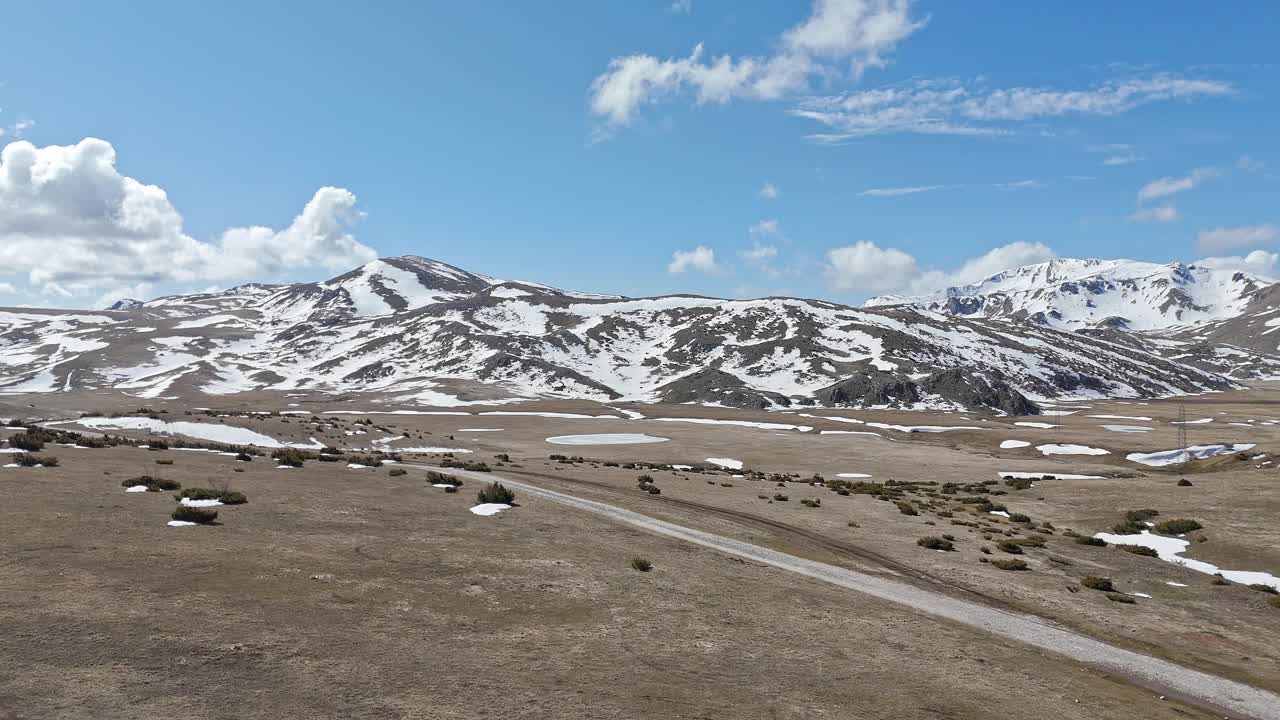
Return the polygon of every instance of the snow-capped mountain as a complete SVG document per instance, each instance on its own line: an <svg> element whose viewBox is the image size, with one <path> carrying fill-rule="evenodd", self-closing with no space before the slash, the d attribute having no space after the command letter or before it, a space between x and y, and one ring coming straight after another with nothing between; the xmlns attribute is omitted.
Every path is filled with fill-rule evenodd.
<svg viewBox="0 0 1280 720"><path fill-rule="evenodd" d="M538 396L712 403L750 408L801 404L992 409L1008 413L1036 412L1031 402L1053 398L1157 396L1229 387L1232 383L1213 372L1161 357L1144 344L1005 319L959 318L914 307L854 308L827 302L789 298L730 300L689 296L630 298L573 293L527 282L498 280L421 257L381 259L325 282L282 285L245 285L219 293L166 297L112 311L0 310L0 393L21 393L113 388L143 397L222 394L256 390L381 393L432 403Z"/></svg>
<svg viewBox="0 0 1280 720"><path fill-rule="evenodd" d="M1021 319L1059 329L1111 328L1140 331L1162 330L1237 317L1243 312L1257 292L1276 281L1238 271L1175 263L1157 264L1125 260L1059 259L1004 271L971 285L952 287L919 297L883 296L866 301L865 307L908 304L959 317Z"/></svg>

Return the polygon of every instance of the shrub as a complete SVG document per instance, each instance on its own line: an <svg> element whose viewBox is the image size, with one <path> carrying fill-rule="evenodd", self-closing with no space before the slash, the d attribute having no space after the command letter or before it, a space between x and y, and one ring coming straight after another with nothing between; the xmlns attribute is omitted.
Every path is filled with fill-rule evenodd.
<svg viewBox="0 0 1280 720"><path fill-rule="evenodd" d="M1178 535L1202 529L1203 525L1199 522L1193 519L1178 518L1164 521L1157 524L1155 528L1160 533L1172 535Z"/></svg>
<svg viewBox="0 0 1280 720"><path fill-rule="evenodd" d="M1111 601L1123 604L1136 604L1136 600L1131 596L1116 592L1108 592L1106 595L1107 599Z"/></svg>
<svg viewBox="0 0 1280 720"><path fill-rule="evenodd" d="M653 566L652 562L645 558L639 557L634 557L630 563L631 567L636 570L642 572L648 572L652 570Z"/></svg>
<svg viewBox="0 0 1280 720"><path fill-rule="evenodd" d="M1031 518L1025 514L1019 513L1011 513L1009 517L1010 521L1016 523L1031 523Z"/></svg>
<svg viewBox="0 0 1280 720"><path fill-rule="evenodd" d="M1137 555L1147 557L1158 557L1158 553L1154 549L1144 546L1124 545L1120 545L1119 548L1124 551Z"/></svg>
<svg viewBox="0 0 1280 720"><path fill-rule="evenodd" d="M175 497L179 499L184 497L193 500L217 500L227 505L246 504L248 499L243 493L225 488L188 488L178 493Z"/></svg>
<svg viewBox="0 0 1280 720"><path fill-rule="evenodd" d="M917 540L917 545L927 549L947 551L954 551L954 546L952 542L944 538L933 536L926 536Z"/></svg>
<svg viewBox="0 0 1280 720"><path fill-rule="evenodd" d="M651 485L647 487L647 492L652 495L661 495L661 490L658 486Z"/></svg>
<svg viewBox="0 0 1280 720"><path fill-rule="evenodd" d="M477 498L480 503L488 503L511 504L514 502L515 496L513 492L505 487L499 482L493 482L488 487L484 488L478 492Z"/></svg>
<svg viewBox="0 0 1280 720"><path fill-rule="evenodd" d="M448 485L443 489L447 493L455 493L459 490L457 485Z"/></svg>
<svg viewBox="0 0 1280 720"><path fill-rule="evenodd" d="M235 458L237 461L244 462L252 462L253 456L245 452L239 452Z"/></svg>
<svg viewBox="0 0 1280 720"><path fill-rule="evenodd" d="M393 477L397 477L406 475L408 471L403 468L392 468L389 472L389 476Z"/></svg>
<svg viewBox="0 0 1280 720"><path fill-rule="evenodd" d="M1084 545L1100 547L1107 547L1107 542L1100 538L1085 536L1075 536L1075 543Z"/></svg>
<svg viewBox="0 0 1280 720"><path fill-rule="evenodd" d="M1107 578L1092 576L1087 576L1081 580L1081 585L1090 589L1106 592L1111 592L1115 590L1111 579Z"/></svg>
<svg viewBox="0 0 1280 720"><path fill-rule="evenodd" d="M1029 567L1025 561L1018 559L997 559L990 561L990 564L1002 570L1017 571L1022 571L1029 570Z"/></svg>
<svg viewBox="0 0 1280 720"><path fill-rule="evenodd" d="M1194 483L1184 478L1182 478L1175 484L1179 487L1192 487Z"/></svg>
<svg viewBox="0 0 1280 720"><path fill-rule="evenodd" d="M173 510L170 517L174 520L189 522L193 522L199 524L208 524L214 522L218 516L218 512L211 508L207 508L180 506Z"/></svg>
<svg viewBox="0 0 1280 720"><path fill-rule="evenodd" d="M147 446L149 450L158 451L168 450L170 446L168 443L162 440L150 440Z"/></svg>
<svg viewBox="0 0 1280 720"><path fill-rule="evenodd" d="M501 453L494 456L496 461L505 462L510 462L510 455L505 453Z"/></svg>
<svg viewBox="0 0 1280 720"><path fill-rule="evenodd" d="M1015 478L1011 477L1006 479L1004 484L1015 490L1025 490L1032 487L1033 481L1029 478Z"/></svg>
<svg viewBox="0 0 1280 720"><path fill-rule="evenodd" d="M789 499L787 495L779 493L773 494L773 500L781 502L785 502Z"/></svg>
<svg viewBox="0 0 1280 720"><path fill-rule="evenodd" d="M800 501L802 505L813 508L817 508L821 506L821 499L813 499L805 498Z"/></svg>
<svg viewBox="0 0 1280 720"><path fill-rule="evenodd" d="M170 459L158 459L154 462L158 465L173 465L175 460Z"/></svg>
<svg viewBox="0 0 1280 720"><path fill-rule="evenodd" d="M153 477L148 475L145 475L125 480L120 484L124 487L130 487L139 485L143 485L147 486L148 490L154 492L163 491L174 491L178 490L182 487L178 482L166 479Z"/></svg>
<svg viewBox="0 0 1280 720"><path fill-rule="evenodd" d="M29 429L27 433L14 435L9 438L9 444L11 447L29 452L38 452L44 448L44 442Z"/></svg>
<svg viewBox="0 0 1280 720"><path fill-rule="evenodd" d="M460 461L446 457L440 464L445 467L456 468L468 471L477 472L490 472L492 468L482 461Z"/></svg>
<svg viewBox="0 0 1280 720"><path fill-rule="evenodd" d="M435 471L428 471L426 478L429 483L434 484L441 484L456 487L463 485L462 481L455 476L442 473Z"/></svg>
<svg viewBox="0 0 1280 720"><path fill-rule="evenodd" d="M1112 527L1113 532L1117 534L1138 534L1143 530L1147 529L1146 522L1160 513L1153 509L1142 509L1138 510L1131 510L1125 513L1125 518L1123 522Z"/></svg>
<svg viewBox="0 0 1280 720"><path fill-rule="evenodd" d="M997 543L997 548L1004 552L1011 554L1023 554L1022 546L1018 543L1011 540L1002 540Z"/></svg>
<svg viewBox="0 0 1280 720"><path fill-rule="evenodd" d="M272 458L276 460L278 464L293 467L302 467L306 459L306 455L296 448L283 448L275 450L272 454Z"/></svg>
<svg viewBox="0 0 1280 720"><path fill-rule="evenodd" d="M1280 595L1280 591L1269 585L1259 583L1249 585L1250 589L1272 595Z"/></svg>
<svg viewBox="0 0 1280 720"><path fill-rule="evenodd" d="M915 507L907 501L896 501L896 505L902 514L910 516L915 516L919 514Z"/></svg>
<svg viewBox="0 0 1280 720"><path fill-rule="evenodd" d="M654 478L650 475L644 474L637 477L637 483L642 485L652 483L654 482Z"/></svg>
<svg viewBox="0 0 1280 720"><path fill-rule="evenodd" d="M1217 586L1227 586L1232 584L1219 574L1216 574L1211 584Z"/></svg>

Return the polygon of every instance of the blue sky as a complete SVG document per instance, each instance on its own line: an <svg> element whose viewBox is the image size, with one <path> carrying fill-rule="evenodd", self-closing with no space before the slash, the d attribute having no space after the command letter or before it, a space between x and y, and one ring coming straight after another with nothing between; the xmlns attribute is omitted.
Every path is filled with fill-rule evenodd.
<svg viewBox="0 0 1280 720"><path fill-rule="evenodd" d="M420 254L486 273L578 289L639 295L685 292L731 296L784 293L856 302L876 292L909 292L1057 254L1167 261L1226 255L1259 272L1274 271L1280 187L1280 52L1273 41L1280 5L1131 3L959 3L856 0L757 4L636 0L632 2L509 3L487 8L445 3L309 4L216 3L156 4L25 3L10 6L0 78L0 143L31 143L32 153L6 155L10 167L66 167L35 190L14 180L0 192L0 303L91 305L120 295L182 291L254 280L317 279L376 255ZM164 190L163 204L125 179ZM110 144L68 150L88 137ZM306 222L293 221L311 200Z"/></svg>

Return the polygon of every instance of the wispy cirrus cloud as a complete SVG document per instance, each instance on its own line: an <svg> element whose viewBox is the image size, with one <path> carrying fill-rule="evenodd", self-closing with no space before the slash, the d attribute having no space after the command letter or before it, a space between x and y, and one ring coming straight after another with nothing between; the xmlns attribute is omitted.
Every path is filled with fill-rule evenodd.
<svg viewBox="0 0 1280 720"><path fill-rule="evenodd" d="M956 186L944 185L924 185L920 186L891 187L883 188L870 188L859 193L859 196L870 197L892 197L922 193L951 188Z"/></svg>
<svg viewBox="0 0 1280 720"><path fill-rule="evenodd" d="M1193 189L1207 180L1217 177L1221 173L1214 167L1202 167L1193 170L1183 176L1166 176L1148 182L1139 189L1137 199L1139 203L1143 203L1177 194Z"/></svg>
<svg viewBox="0 0 1280 720"><path fill-rule="evenodd" d="M1179 219L1179 214L1176 207L1171 204L1139 209L1129 216L1130 220L1136 222L1156 222L1165 223L1174 222Z"/></svg>
<svg viewBox="0 0 1280 720"><path fill-rule="evenodd" d="M1228 96L1236 92L1228 82L1184 77L1170 72L1146 76L1109 80L1087 89L1063 89L1047 87L990 88L985 82L948 79L920 79L901 85L804 99L789 111L794 116L814 120L830 130L809 136L818 142L836 142L875 135L899 133L989 136L1011 134L1024 123L1068 116L1108 116L1121 114L1141 106L1157 102Z"/></svg>

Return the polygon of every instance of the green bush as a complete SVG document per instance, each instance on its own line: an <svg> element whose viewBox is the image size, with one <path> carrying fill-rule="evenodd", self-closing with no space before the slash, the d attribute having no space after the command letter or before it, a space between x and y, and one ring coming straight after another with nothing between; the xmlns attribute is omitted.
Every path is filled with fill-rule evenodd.
<svg viewBox="0 0 1280 720"><path fill-rule="evenodd" d="M489 503L512 504L515 498L514 493L498 482L493 482L486 488L479 491L477 498L480 503Z"/></svg>
<svg viewBox="0 0 1280 720"><path fill-rule="evenodd" d="M1115 525L1112 529L1115 534L1138 534L1147 529L1146 522L1152 518L1158 516L1158 511L1151 509L1142 509L1138 510L1131 510L1125 513L1124 521Z"/></svg>
<svg viewBox="0 0 1280 720"><path fill-rule="evenodd" d="M121 485L124 487L129 487L141 485L146 486L150 492L167 491L175 491L181 488L180 483L172 480L144 475L122 481Z"/></svg>
<svg viewBox="0 0 1280 720"><path fill-rule="evenodd" d="M652 562L645 558L639 557L634 557L630 563L631 567L636 570L642 572L648 572L652 570L653 566Z"/></svg>
<svg viewBox="0 0 1280 720"><path fill-rule="evenodd" d="M928 549L946 551L954 551L954 546L952 542L943 538L934 536L926 536L917 540L917 545Z"/></svg>
<svg viewBox="0 0 1280 720"><path fill-rule="evenodd" d="M1090 589L1106 592L1111 592L1115 590L1111 579L1107 578L1092 576L1087 576L1080 581L1082 585Z"/></svg>
<svg viewBox="0 0 1280 720"><path fill-rule="evenodd" d="M1025 514L1019 513L1011 513L1009 517L1010 521L1016 523L1031 523L1031 518Z"/></svg>
<svg viewBox="0 0 1280 720"><path fill-rule="evenodd" d="M1178 535L1202 529L1203 525L1199 522L1193 519L1178 518L1160 522L1156 525L1155 530L1160 533L1170 535Z"/></svg>
<svg viewBox="0 0 1280 720"><path fill-rule="evenodd" d="M910 503L906 501L897 501L896 504L901 514L911 516L915 516L919 514L915 507Z"/></svg>
<svg viewBox="0 0 1280 720"><path fill-rule="evenodd" d="M435 471L428 471L426 477L428 483L435 484L441 484L456 487L460 486L464 483L460 479L453 475L446 474Z"/></svg>
<svg viewBox="0 0 1280 720"><path fill-rule="evenodd" d="M1124 545L1120 545L1119 548L1124 551L1137 555L1147 557L1158 557L1158 553L1154 549L1144 546Z"/></svg>
<svg viewBox="0 0 1280 720"><path fill-rule="evenodd" d="M180 506L173 510L170 517L174 520L197 523L198 524L209 524L215 521L218 516L218 512L211 508L207 508Z"/></svg>
<svg viewBox="0 0 1280 720"><path fill-rule="evenodd" d="M1011 540L1002 540L997 543L997 548L1004 552L1011 554L1022 554L1023 552L1022 546L1018 543Z"/></svg>
<svg viewBox="0 0 1280 720"><path fill-rule="evenodd" d="M275 450L272 454L272 458L276 460L279 465L294 467L302 467L307 458L306 454L295 448L283 448Z"/></svg>
<svg viewBox="0 0 1280 720"><path fill-rule="evenodd" d="M226 489L198 488L194 487L183 490L174 497L178 499L185 498L192 500L217 500L226 505L247 504L247 498L243 493Z"/></svg>
<svg viewBox="0 0 1280 720"><path fill-rule="evenodd" d="M1084 545L1100 547L1106 547L1108 544L1104 539L1087 536L1077 536L1075 539L1075 543Z"/></svg>
<svg viewBox="0 0 1280 720"><path fill-rule="evenodd" d="M1002 570L1017 571L1025 571L1030 569L1026 562L1020 559L997 559L990 561L990 564Z"/></svg>
<svg viewBox="0 0 1280 720"><path fill-rule="evenodd" d="M13 448L30 452L40 452L44 447L44 441L41 439L29 429L27 433L14 435L9 438L9 445Z"/></svg>

